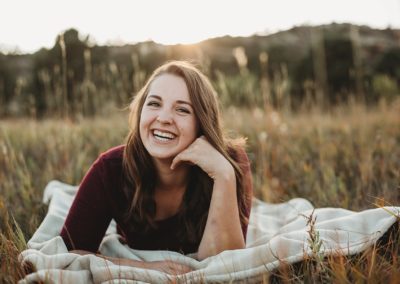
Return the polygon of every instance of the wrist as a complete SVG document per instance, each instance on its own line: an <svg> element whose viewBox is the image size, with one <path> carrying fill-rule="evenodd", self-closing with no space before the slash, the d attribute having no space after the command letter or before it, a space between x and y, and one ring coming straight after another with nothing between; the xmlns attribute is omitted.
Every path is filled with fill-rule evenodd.
<svg viewBox="0 0 400 284"><path fill-rule="evenodd" d="M221 182L232 182L236 183L236 178L234 169L232 165L230 163L229 166L225 169L219 172L215 175L214 182L218 181Z"/></svg>

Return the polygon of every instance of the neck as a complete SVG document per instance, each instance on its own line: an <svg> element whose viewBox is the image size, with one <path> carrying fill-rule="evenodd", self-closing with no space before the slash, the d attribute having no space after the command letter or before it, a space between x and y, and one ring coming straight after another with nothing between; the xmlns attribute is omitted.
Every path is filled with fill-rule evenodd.
<svg viewBox="0 0 400 284"><path fill-rule="evenodd" d="M171 160L155 160L155 166L157 170L158 174L157 188L164 190L179 190L185 188L188 180L189 170L190 169L188 165L182 165L184 164L178 165L174 170L170 170Z"/></svg>

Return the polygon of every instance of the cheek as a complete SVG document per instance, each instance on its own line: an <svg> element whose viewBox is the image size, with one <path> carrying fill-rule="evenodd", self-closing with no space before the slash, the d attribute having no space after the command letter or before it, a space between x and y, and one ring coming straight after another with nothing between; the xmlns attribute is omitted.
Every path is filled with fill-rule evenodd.
<svg viewBox="0 0 400 284"><path fill-rule="evenodd" d="M150 119L149 118L146 114L142 114L140 117L139 128L139 130L141 138L142 138L142 135L145 135L145 132L148 127L150 123Z"/></svg>
<svg viewBox="0 0 400 284"><path fill-rule="evenodd" d="M194 140L197 138L198 130L198 126L196 122L197 121L191 121L187 123L180 128L180 132L188 139Z"/></svg>
<svg viewBox="0 0 400 284"><path fill-rule="evenodd" d="M146 112L143 111L140 117L140 124L138 124L142 127L143 125L144 127L149 125L151 122L152 118L154 115L150 114L152 113Z"/></svg>

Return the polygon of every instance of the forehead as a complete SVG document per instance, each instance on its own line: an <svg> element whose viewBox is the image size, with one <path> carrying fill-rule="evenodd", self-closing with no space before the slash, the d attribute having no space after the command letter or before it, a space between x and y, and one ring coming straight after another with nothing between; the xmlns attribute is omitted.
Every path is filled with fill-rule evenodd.
<svg viewBox="0 0 400 284"><path fill-rule="evenodd" d="M149 91L149 95L156 95L164 99L168 99L181 100L190 101L189 91L183 78L175 75L166 73L158 76L154 79L150 85Z"/></svg>

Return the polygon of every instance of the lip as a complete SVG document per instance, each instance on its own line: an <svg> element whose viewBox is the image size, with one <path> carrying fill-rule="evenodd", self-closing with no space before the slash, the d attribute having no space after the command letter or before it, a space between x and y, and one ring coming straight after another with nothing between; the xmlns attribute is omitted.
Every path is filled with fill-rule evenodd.
<svg viewBox="0 0 400 284"><path fill-rule="evenodd" d="M156 129L157 130L159 131L168 133L174 135L174 136L178 136L177 134L171 131L163 129L158 128L154 128L150 130L153 135L153 133Z"/></svg>
<svg viewBox="0 0 400 284"><path fill-rule="evenodd" d="M172 143L176 143L176 139L178 136L172 132L167 130L162 130L158 128L157 128L150 130L150 135L154 143L158 144L159 145L167 145ZM156 130L172 134L173 136L174 134L174 138L169 140L163 140L157 139L153 132Z"/></svg>

